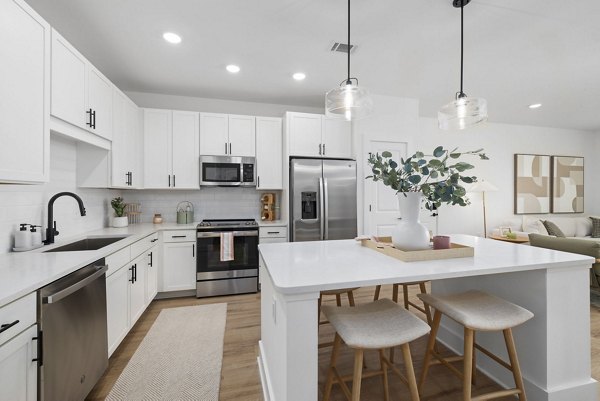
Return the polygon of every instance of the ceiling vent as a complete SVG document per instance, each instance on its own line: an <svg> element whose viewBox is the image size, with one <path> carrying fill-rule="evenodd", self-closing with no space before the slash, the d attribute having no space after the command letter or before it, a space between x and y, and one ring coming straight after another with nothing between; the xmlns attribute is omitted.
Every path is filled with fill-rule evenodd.
<svg viewBox="0 0 600 401"><path fill-rule="evenodd" d="M335 52L348 53L349 50L352 55L356 50L357 45L350 45L350 47L348 47L348 45L343 43L335 42L331 47L330 51Z"/></svg>

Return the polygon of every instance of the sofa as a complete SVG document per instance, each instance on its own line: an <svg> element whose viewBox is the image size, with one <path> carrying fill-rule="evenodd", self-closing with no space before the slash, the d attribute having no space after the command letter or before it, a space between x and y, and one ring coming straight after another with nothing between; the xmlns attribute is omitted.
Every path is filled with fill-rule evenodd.
<svg viewBox="0 0 600 401"><path fill-rule="evenodd" d="M566 238L583 238L600 241L600 238L591 238L592 228L592 221L588 216L576 215L553 215L548 214L544 215L528 215L516 216L503 222L500 227L509 227L514 232L523 236L530 234L536 234L549 235L542 222L544 220L548 220L557 225L560 230L564 233ZM498 228L493 230L493 234L499 234L501 230Z"/></svg>

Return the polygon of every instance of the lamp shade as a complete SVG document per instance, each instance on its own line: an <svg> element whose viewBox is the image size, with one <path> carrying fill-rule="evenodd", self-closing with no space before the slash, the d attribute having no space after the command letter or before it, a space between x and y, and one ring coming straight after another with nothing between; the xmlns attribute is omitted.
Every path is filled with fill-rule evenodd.
<svg viewBox="0 0 600 401"><path fill-rule="evenodd" d="M350 120L360 119L369 116L373 110L373 102L368 91L366 89L359 87L353 83L346 83L327 92L325 97L326 109L326 115L330 117L341 117Z"/></svg>
<svg viewBox="0 0 600 401"><path fill-rule="evenodd" d="M438 121L440 129L449 130L461 130L480 123L486 121L488 117L487 106L487 101L482 98L470 98L466 97L460 97L453 101L443 106L438 113Z"/></svg>
<svg viewBox="0 0 600 401"><path fill-rule="evenodd" d="M469 191L470 192L492 192L500 190L497 187L490 183L486 181L483 180L481 181L476 182L470 186Z"/></svg>

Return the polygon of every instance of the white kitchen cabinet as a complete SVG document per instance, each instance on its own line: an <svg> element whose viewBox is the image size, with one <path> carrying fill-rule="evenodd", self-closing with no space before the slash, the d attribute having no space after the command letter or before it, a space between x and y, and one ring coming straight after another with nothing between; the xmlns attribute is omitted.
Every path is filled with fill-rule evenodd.
<svg viewBox="0 0 600 401"><path fill-rule="evenodd" d="M352 158L352 148L351 123L342 119L331 119L319 114L295 113L286 113L287 134L288 148L290 156L300 156L330 158Z"/></svg>
<svg viewBox="0 0 600 401"><path fill-rule="evenodd" d="M65 122L88 131L108 140L112 139L112 83L105 77L80 53L64 38L56 30L52 29L52 48L51 89L51 115Z"/></svg>
<svg viewBox="0 0 600 401"><path fill-rule="evenodd" d="M129 288L130 284L129 279L130 272L128 263L117 271L113 273L106 279L107 303L107 319L108 341L108 353L110 357L129 331L129 314L130 310L129 301Z"/></svg>
<svg viewBox="0 0 600 401"><path fill-rule="evenodd" d="M144 188L166 189L170 188L187 189L199 189L199 184L199 149L199 113L193 112L152 109L144 109Z"/></svg>
<svg viewBox="0 0 600 401"><path fill-rule="evenodd" d="M261 190L279 190L283 189L283 156L282 133L282 122L281 118L256 117L256 151L257 185L256 189Z"/></svg>
<svg viewBox="0 0 600 401"><path fill-rule="evenodd" d="M129 305L130 327L134 325L145 310L147 305L146 300L146 254L142 254L129 263Z"/></svg>
<svg viewBox="0 0 600 401"><path fill-rule="evenodd" d="M0 137L2 141L0 148L0 182L39 183L48 181L49 177L50 58L51 27L22 0L3 0L0 4L0 81L4 99L0 103Z"/></svg>
<svg viewBox="0 0 600 401"><path fill-rule="evenodd" d="M200 154L205 155L255 157L255 138L256 136L255 117L251 116L219 114L215 113L200 113Z"/></svg>
<svg viewBox="0 0 600 401"><path fill-rule="evenodd" d="M160 257L158 250L158 246L154 246L146 252L146 273L145 277L146 281L145 297L145 301L146 305L150 304L157 294L158 288L158 272Z"/></svg>
<svg viewBox="0 0 600 401"><path fill-rule="evenodd" d="M117 188L138 188L142 186L140 170L140 165L141 153L140 146L141 138L139 124L139 108L124 94L119 90L114 87L113 94L113 131L111 147L111 179L110 186Z"/></svg>
<svg viewBox="0 0 600 401"><path fill-rule="evenodd" d="M4 401L37 401L37 362L32 360L37 358L37 340L33 339L38 335L37 330L37 326L33 325L7 342L0 346L0 399Z"/></svg>
<svg viewBox="0 0 600 401"><path fill-rule="evenodd" d="M186 290L192 290L196 288L196 242L164 242L163 249L163 259L161 267L162 271L162 281L160 291L162 292Z"/></svg>

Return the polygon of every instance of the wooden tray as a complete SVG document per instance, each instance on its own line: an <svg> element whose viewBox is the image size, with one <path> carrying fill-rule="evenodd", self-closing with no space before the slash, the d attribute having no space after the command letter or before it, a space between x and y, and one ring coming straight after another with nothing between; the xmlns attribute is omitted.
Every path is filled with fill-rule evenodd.
<svg viewBox="0 0 600 401"><path fill-rule="evenodd" d="M395 248L392 244L391 237L377 237L378 243L372 239L361 239L362 246L365 246L376 251L405 262L421 261L445 259L455 258L474 257L474 248L458 244L451 243L451 249L443 249L435 250L431 249L412 251L405 251Z"/></svg>

